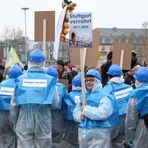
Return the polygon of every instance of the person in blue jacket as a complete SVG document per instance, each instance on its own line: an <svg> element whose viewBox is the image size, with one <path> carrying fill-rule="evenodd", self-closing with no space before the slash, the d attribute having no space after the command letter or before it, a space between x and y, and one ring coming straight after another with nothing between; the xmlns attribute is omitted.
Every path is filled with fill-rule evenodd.
<svg viewBox="0 0 148 148"><path fill-rule="evenodd" d="M128 101L126 98L131 91L133 90L132 86L129 85L124 83L123 73L121 68L116 64L112 64L108 70L107 74L109 79L108 82L108 83L103 89L103 91L109 94L114 98L117 103L119 110L120 121L120 125L117 127L116 127L113 129L111 139L112 137L112 147L115 148L124 148L125 136L125 120L126 112Z"/></svg>
<svg viewBox="0 0 148 148"><path fill-rule="evenodd" d="M65 133L65 137L64 139L67 144L71 148L78 148L78 129L79 125L78 123L74 121L73 116L73 111L76 106L77 103L80 103L80 98L82 93L81 90L82 89L81 86L81 76L82 75L78 74L72 79L72 91L69 93L70 99L67 99L66 104L67 105L66 110L66 118L65 116L66 122Z"/></svg>
<svg viewBox="0 0 148 148"><path fill-rule="evenodd" d="M125 123L125 128L126 144L129 145L133 146L133 148L148 148L148 68L144 67L142 67L135 73L136 85L136 89L131 92L130 97L128 104L127 113Z"/></svg>
<svg viewBox="0 0 148 148"><path fill-rule="evenodd" d="M16 126L15 130L17 137L17 147L20 148L33 148L31 147L40 148L51 148L52 144L51 120L51 111L50 106L52 105L54 97L54 91L56 83L56 79L46 74L44 70L44 65L45 57L43 53L40 49L36 49L30 52L29 59L28 68L27 72L23 74L23 75L16 79L16 84L15 93L12 99L12 105L11 114L12 120Z"/></svg>
<svg viewBox="0 0 148 148"><path fill-rule="evenodd" d="M64 133L65 125L65 119L64 121L65 113L65 99L67 98L68 92L66 86L61 83L58 82L58 72L54 67L50 66L47 70L47 74L54 77L57 81L56 82L56 86L55 91L56 97L54 99L54 103L53 103L51 112L52 118L52 142L53 140L52 148L60 148L62 147L64 143L63 142Z"/></svg>
<svg viewBox="0 0 148 148"><path fill-rule="evenodd" d="M8 71L8 79L1 82L0 85L0 147L3 148L15 148L15 133L13 129L13 126L10 120L10 106L11 98L14 92L15 84L15 80L18 76L22 75L22 71L20 67L18 66L12 66Z"/></svg>
<svg viewBox="0 0 148 148"><path fill-rule="evenodd" d="M94 69L89 69L85 76L86 94L85 92L86 106L82 106L82 104L77 104L76 108L75 108L73 113L75 121L79 122L78 138L79 142L79 147L82 148L109 148L110 146L110 140L111 128L114 126L118 125L119 118L118 109L114 100L110 96L105 94L102 90L101 76L99 72L98 71Z"/></svg>

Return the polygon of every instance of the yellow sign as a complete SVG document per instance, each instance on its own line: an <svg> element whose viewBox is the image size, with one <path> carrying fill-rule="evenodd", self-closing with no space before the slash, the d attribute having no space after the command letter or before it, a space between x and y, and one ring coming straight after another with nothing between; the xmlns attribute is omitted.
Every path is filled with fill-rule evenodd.
<svg viewBox="0 0 148 148"><path fill-rule="evenodd" d="M99 51L98 54L98 59L99 61L103 61L107 59L107 51Z"/></svg>

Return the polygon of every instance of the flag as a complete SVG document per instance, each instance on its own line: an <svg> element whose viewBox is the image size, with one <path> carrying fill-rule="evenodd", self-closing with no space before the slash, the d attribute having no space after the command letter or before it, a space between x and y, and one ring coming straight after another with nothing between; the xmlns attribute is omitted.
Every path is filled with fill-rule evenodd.
<svg viewBox="0 0 148 148"><path fill-rule="evenodd" d="M56 61L58 58L59 47L60 41L60 37L62 29L62 27L64 20L67 8L67 7L66 5L60 14L57 24L56 31L56 36L54 44L53 57Z"/></svg>
<svg viewBox="0 0 148 148"><path fill-rule="evenodd" d="M14 48L12 46L9 52L7 57L5 69L6 68L10 67L16 64L17 63L21 63L21 62Z"/></svg>

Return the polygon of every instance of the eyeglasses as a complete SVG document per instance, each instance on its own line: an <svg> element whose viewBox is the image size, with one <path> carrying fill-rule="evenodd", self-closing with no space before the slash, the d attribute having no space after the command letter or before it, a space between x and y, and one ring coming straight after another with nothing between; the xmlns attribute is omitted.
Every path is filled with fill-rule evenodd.
<svg viewBox="0 0 148 148"><path fill-rule="evenodd" d="M94 82L94 79L86 79L85 82Z"/></svg>

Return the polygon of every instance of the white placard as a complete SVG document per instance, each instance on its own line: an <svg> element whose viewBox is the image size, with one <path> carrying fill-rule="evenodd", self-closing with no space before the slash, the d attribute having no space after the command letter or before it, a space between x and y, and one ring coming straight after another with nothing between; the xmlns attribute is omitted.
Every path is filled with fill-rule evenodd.
<svg viewBox="0 0 148 148"><path fill-rule="evenodd" d="M115 95L116 100L127 97L128 93L134 89L132 88L126 88L128 89L124 89L119 91L114 92L114 97Z"/></svg>
<svg viewBox="0 0 148 148"><path fill-rule="evenodd" d="M14 88L8 87L1 87L0 90L0 95L11 95L12 96L14 92Z"/></svg>
<svg viewBox="0 0 148 148"><path fill-rule="evenodd" d="M80 103L80 96L76 96L75 95L74 100L76 104L79 103Z"/></svg>
<svg viewBox="0 0 148 148"><path fill-rule="evenodd" d="M69 46L73 48L92 48L92 13L88 12L83 12L85 13L70 13L69 16L69 38L70 44Z"/></svg>
<svg viewBox="0 0 148 148"><path fill-rule="evenodd" d="M43 79L23 79L23 86L26 87L47 87L47 80Z"/></svg>

